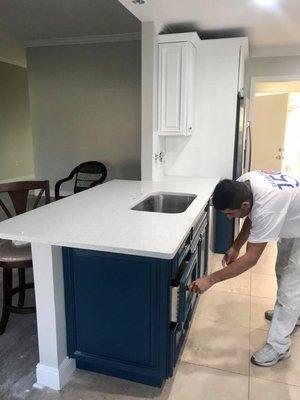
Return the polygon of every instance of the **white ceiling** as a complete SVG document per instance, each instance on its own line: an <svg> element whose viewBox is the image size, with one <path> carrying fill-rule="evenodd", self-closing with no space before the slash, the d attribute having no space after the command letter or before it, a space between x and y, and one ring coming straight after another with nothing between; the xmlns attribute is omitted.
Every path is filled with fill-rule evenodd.
<svg viewBox="0 0 300 400"><path fill-rule="evenodd" d="M140 21L153 21L164 28L164 32L198 31L202 38L248 36L253 55L262 55L268 47L268 55L278 53L278 49L282 49L282 53L300 54L300 0L275 0L273 7L265 7L258 4L256 0L146 0L143 6L133 4L131 0L0 0L0 59L25 64L24 42L57 38L57 39L85 36L118 34L139 32L141 28Z"/></svg>
<svg viewBox="0 0 300 400"><path fill-rule="evenodd" d="M146 0L144 5L133 4L131 0L118 0L123 4L138 18L142 21L153 21L164 26L168 26L173 30L178 32L184 30L195 30L199 31L203 38L239 36L249 36L250 48L288 46L300 45L300 0L275 0L272 6L263 6L258 4L257 0Z"/></svg>

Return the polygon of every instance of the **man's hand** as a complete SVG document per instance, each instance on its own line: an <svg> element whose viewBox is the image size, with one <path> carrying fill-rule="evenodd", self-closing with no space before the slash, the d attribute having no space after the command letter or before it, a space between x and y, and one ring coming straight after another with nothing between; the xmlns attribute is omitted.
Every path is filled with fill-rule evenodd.
<svg viewBox="0 0 300 400"><path fill-rule="evenodd" d="M222 266L225 267L233 262L238 258L239 254L239 250L238 250L232 246L229 249L225 254L222 260Z"/></svg>
<svg viewBox="0 0 300 400"><path fill-rule="evenodd" d="M210 280L208 276L204 276L204 277L198 279L192 282L188 287L188 289L192 292L201 294L202 293L203 293L210 288L213 284Z"/></svg>

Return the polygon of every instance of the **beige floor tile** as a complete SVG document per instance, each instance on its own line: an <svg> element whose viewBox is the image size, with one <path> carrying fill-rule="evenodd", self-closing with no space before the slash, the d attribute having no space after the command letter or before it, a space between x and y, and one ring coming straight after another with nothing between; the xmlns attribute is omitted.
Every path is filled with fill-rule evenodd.
<svg viewBox="0 0 300 400"><path fill-rule="evenodd" d="M225 324L232 326L236 326L249 327L250 323L250 296L233 293L229 293L216 291L211 291L209 290L201 296L198 305L195 315L195 318L199 318L214 322Z"/></svg>
<svg viewBox="0 0 300 400"><path fill-rule="evenodd" d="M277 254L277 242L269 242L264 250L263 255L266 256L274 257L274 259L276 258Z"/></svg>
<svg viewBox="0 0 300 400"><path fill-rule="evenodd" d="M275 300L270 298L265 298L261 297L251 296L251 314L250 325L252 329L261 329L267 331L269 330L270 325L270 321L266 320L264 315L266 310L269 310L274 308L274 306Z"/></svg>
<svg viewBox="0 0 300 400"><path fill-rule="evenodd" d="M264 297L274 299L276 298L277 286L276 278L275 276L260 274L252 273L251 276L251 296Z"/></svg>
<svg viewBox="0 0 300 400"><path fill-rule="evenodd" d="M214 253L210 253L208 259L208 272L211 273L220 268L221 268L222 265L221 264L223 256L224 255Z"/></svg>
<svg viewBox="0 0 300 400"><path fill-rule="evenodd" d="M266 380L250 377L250 391L249 400L300 400L300 387L284 384L283 383L271 382Z"/></svg>
<svg viewBox="0 0 300 400"><path fill-rule="evenodd" d="M227 371L245 374L249 374L249 329L242 327L226 325L212 322L208 320L195 318L192 324L189 334L181 359L183 361L205 366L216 368Z"/></svg>
<svg viewBox="0 0 300 400"><path fill-rule="evenodd" d="M295 335L292 340L292 344L291 351L292 355L291 358L282 361L275 365L271 367L261 367L251 364L250 369L250 375L255 377L277 382L285 383L293 385L300 386L300 338ZM260 330L251 330L250 342L251 354L256 351L264 345L266 341L267 332Z"/></svg>
<svg viewBox="0 0 300 400"><path fill-rule="evenodd" d="M266 256L262 255L259 260L257 264L253 267L251 268L250 272L253 273L270 275L275 276L275 259L274 257Z"/></svg>
<svg viewBox="0 0 300 400"><path fill-rule="evenodd" d="M250 273L246 272L236 277L216 284L210 289L208 290L213 291L235 293L247 295L251 294L250 293Z"/></svg>
<svg viewBox="0 0 300 400"><path fill-rule="evenodd" d="M251 312L250 325L251 329L259 329L263 330L268 331L270 326L270 321L266 320L264 315L266 310L273 309L275 300L273 299L259 297L251 296ZM300 336L300 327L296 327L293 333L293 336Z"/></svg>
<svg viewBox="0 0 300 400"><path fill-rule="evenodd" d="M244 400L248 400L248 382L249 378L246 376L195 365L184 363L181 362L173 378L166 383L162 390L157 390L154 399L159 400Z"/></svg>

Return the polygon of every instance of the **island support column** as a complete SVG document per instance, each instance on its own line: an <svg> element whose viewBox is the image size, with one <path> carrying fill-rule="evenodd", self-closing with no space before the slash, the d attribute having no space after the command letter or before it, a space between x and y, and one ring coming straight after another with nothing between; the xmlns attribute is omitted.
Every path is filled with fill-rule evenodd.
<svg viewBox="0 0 300 400"><path fill-rule="evenodd" d="M46 386L55 390L60 390L68 381L76 367L75 360L68 358L67 354L66 331L65 309L64 286L62 255L62 247L43 244L32 243L32 253L37 314L38 341L39 349L39 362L36 368L37 383L33 386L42 388Z"/></svg>

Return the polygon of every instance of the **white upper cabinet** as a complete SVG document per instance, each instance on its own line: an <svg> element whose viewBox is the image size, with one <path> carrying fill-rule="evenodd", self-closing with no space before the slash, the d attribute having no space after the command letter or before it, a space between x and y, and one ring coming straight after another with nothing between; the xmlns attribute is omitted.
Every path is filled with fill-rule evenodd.
<svg viewBox="0 0 300 400"><path fill-rule="evenodd" d="M195 80L196 60L197 50L195 45L186 34L160 35L158 41L158 58L159 62L158 69L158 135L173 136L188 136L192 134L194 130L195 89ZM193 33L192 39L197 34Z"/></svg>

